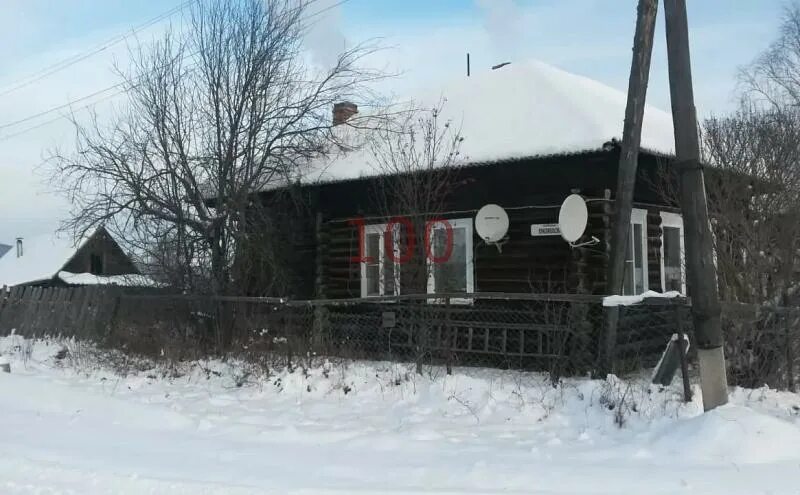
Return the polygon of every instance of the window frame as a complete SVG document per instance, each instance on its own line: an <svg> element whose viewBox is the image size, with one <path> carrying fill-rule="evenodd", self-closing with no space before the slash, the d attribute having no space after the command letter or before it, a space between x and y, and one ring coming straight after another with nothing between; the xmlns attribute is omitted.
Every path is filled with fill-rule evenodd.
<svg viewBox="0 0 800 495"><path fill-rule="evenodd" d="M630 228L628 241L631 254L631 260L625 259L626 269L628 263L632 262L631 274L631 278L628 282L633 293L631 294L625 294L625 285L623 282L623 295L639 295L649 290L649 274L648 270L649 264L647 245L647 218L648 210L639 208L633 208L631 212ZM642 261L642 289L641 293L636 293L636 285L635 258L636 254L635 233L635 225L640 225L642 233L641 243Z"/></svg>
<svg viewBox="0 0 800 495"><path fill-rule="evenodd" d="M681 288L680 293L686 296L686 283L687 279L686 274L685 231L682 214L662 211L660 212L661 220L661 231L660 264L661 284L662 292L666 292L666 286L665 244L664 228L678 228L680 233L679 236L680 252Z"/></svg>
<svg viewBox="0 0 800 495"><path fill-rule="evenodd" d="M465 229L465 244L466 256L465 260L466 278L466 289L465 294L471 294L475 292L474 287L474 255L473 244L474 230L472 218L459 218L455 219L445 219L434 224L430 229L426 229L425 238L425 243L433 249L433 241L432 237L436 230L443 230L447 228L442 225L442 221L447 221L453 229L461 228ZM436 288L435 271L433 268L433 262L428 256L426 259L426 265L428 273L427 280L427 294L436 294ZM474 298L450 298L450 302L454 304L473 304ZM441 304L446 302L443 298L428 299L429 303L436 303Z"/></svg>
<svg viewBox="0 0 800 495"><path fill-rule="evenodd" d="M385 249L386 245L385 240L386 230L388 223L365 225L363 228L363 237L360 241L362 244L360 248L362 255L362 260L360 263L360 292L361 298L373 298L386 296L385 291L385 265L387 258L385 255ZM367 240L369 236L379 234L378 258L377 262L378 266L378 294L368 294L367 263L366 259L367 255ZM394 268L393 272L395 289L393 294L389 294L389 296L401 295L400 276L400 262L393 261ZM393 239L394 260L400 260L400 240L396 234ZM399 225L394 223L393 228L395 234L399 233Z"/></svg>

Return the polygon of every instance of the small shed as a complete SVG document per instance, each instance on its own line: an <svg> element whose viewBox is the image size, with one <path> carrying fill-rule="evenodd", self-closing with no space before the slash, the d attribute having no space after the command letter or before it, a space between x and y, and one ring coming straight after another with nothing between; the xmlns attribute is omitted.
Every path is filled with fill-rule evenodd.
<svg viewBox="0 0 800 495"><path fill-rule="evenodd" d="M77 242L62 234L48 234L24 238L17 238L14 245L0 260L0 287L31 286L101 285L148 286L152 285L152 280L141 274L133 262L105 228L99 227L93 232Z"/></svg>

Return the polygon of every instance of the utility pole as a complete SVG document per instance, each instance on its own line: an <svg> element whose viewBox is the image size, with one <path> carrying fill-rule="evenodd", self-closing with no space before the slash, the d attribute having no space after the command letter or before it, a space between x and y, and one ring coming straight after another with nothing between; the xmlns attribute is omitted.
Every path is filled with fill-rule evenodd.
<svg viewBox="0 0 800 495"><path fill-rule="evenodd" d="M636 180L639 153L655 26L659 0L639 0L633 48L633 55L630 75L619 165L615 204L615 214L611 247L611 258L609 268L607 294L613 295L622 293L624 282L626 249L629 244L632 205ZM609 307L606 314L606 330L603 354L607 371L613 371L619 315L619 307Z"/></svg>
<svg viewBox="0 0 800 495"><path fill-rule="evenodd" d="M714 263L712 239L706 197L703 172L701 167L698 128L693 94L686 4L685 0L665 0L666 33L671 101L675 139L676 160L680 175L681 204L685 229L685 243L689 289L692 302L692 312L700 370L703 404L706 411L727 403L728 396L718 293L716 270Z"/></svg>

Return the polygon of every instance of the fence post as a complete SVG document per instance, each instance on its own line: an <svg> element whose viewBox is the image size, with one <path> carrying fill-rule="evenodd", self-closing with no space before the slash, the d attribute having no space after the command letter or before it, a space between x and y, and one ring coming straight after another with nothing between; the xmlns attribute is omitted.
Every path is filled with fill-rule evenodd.
<svg viewBox="0 0 800 495"><path fill-rule="evenodd" d="M121 302L123 291L119 290L114 290L109 298L108 302L110 306L105 323L106 328L103 334L103 338L105 343L113 342L113 336L116 332L116 328L119 309Z"/></svg>
<svg viewBox="0 0 800 495"><path fill-rule="evenodd" d="M792 326L791 324L793 313L787 310L785 321L786 333L786 345L787 377L787 390L791 392L795 392L794 369L794 361L795 357L794 342L792 338Z"/></svg>
<svg viewBox="0 0 800 495"><path fill-rule="evenodd" d="M621 317L621 306L604 307L605 316L604 320L605 326L601 339L601 369L603 374L615 373L617 343L618 345L618 328Z"/></svg>
<svg viewBox="0 0 800 495"><path fill-rule="evenodd" d="M449 296L445 298L445 342L447 347L446 350L446 371L447 375L452 375L453 359L453 350L450 319L451 317L451 302Z"/></svg>
<svg viewBox="0 0 800 495"><path fill-rule="evenodd" d="M327 308L322 305L317 305L312 308L314 322L313 325L313 336L311 342L312 349L320 355L325 354L324 348L326 339L324 337L327 327L326 317L327 319Z"/></svg>
<svg viewBox="0 0 800 495"><path fill-rule="evenodd" d="M285 342L287 354L286 353L287 362L286 366L289 373L293 372L293 367L292 363L293 357L293 346L295 335L294 314L291 308L288 304L282 304L282 311L288 311L286 319L286 333Z"/></svg>
<svg viewBox="0 0 800 495"><path fill-rule="evenodd" d="M678 339L677 343L680 361L682 379L684 396L684 401L689 403L692 399L692 395L688 369L688 358L686 351L684 337L685 333L683 323L684 317L682 309L684 307L679 303L675 303L675 313L677 320Z"/></svg>
<svg viewBox="0 0 800 495"><path fill-rule="evenodd" d="M423 375L423 363L426 347L428 343L428 324L426 311L428 300L422 300L413 305L415 310L414 321L415 319L414 327L416 335L416 374Z"/></svg>

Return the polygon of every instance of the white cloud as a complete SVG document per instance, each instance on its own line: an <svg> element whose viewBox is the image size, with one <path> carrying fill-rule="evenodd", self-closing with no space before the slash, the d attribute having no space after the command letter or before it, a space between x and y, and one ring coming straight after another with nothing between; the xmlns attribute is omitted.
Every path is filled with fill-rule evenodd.
<svg viewBox="0 0 800 495"><path fill-rule="evenodd" d="M309 27L305 41L306 47L310 50L314 62L324 67L332 66L336 61L338 56L347 46L347 40L342 31L342 9L339 0L316 0L309 9Z"/></svg>
<svg viewBox="0 0 800 495"><path fill-rule="evenodd" d="M521 44L524 39L523 33L526 22L526 12L513 0L476 0L476 3L484 13L483 25L491 40L493 55L500 58L516 58L522 50Z"/></svg>

